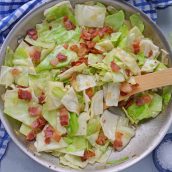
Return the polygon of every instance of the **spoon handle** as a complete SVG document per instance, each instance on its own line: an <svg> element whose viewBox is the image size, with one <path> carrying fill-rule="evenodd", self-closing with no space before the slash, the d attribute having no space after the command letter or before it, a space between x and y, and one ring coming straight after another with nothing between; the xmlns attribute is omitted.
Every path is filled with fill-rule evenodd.
<svg viewBox="0 0 172 172"><path fill-rule="evenodd" d="M121 100L123 100L134 94L148 90L156 88L164 87L165 86L172 85L172 68L169 68L161 71L148 74L136 76L135 79L136 83L140 85L139 86L129 94L125 96L121 96L120 99Z"/></svg>

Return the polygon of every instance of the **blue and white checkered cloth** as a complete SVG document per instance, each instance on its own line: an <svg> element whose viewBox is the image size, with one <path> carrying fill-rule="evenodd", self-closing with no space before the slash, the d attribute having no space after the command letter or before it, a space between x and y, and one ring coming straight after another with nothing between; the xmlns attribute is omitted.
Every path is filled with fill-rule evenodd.
<svg viewBox="0 0 172 172"><path fill-rule="evenodd" d="M8 33L17 21L21 19L24 15L34 8L47 1L49 0L0 0L0 47ZM170 5L172 5L172 0L124 0L130 3L140 9L149 16L152 20L156 22L157 16L156 9L159 8L164 8ZM0 120L0 160L1 160L6 150L8 142L9 142L9 137L2 124Z"/></svg>

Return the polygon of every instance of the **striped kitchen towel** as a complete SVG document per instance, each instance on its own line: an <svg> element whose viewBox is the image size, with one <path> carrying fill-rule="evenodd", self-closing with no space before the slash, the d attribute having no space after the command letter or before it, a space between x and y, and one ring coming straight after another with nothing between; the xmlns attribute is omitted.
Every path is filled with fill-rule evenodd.
<svg viewBox="0 0 172 172"><path fill-rule="evenodd" d="M46 2L49 0L0 0L0 47L9 32L14 25L19 20L27 13L34 8L35 8L41 4ZM156 22L157 18L156 8L164 8L170 5L172 5L172 0L124 0L138 8L148 15L152 20ZM8 143L9 141L9 137L2 124L0 120L0 160L1 160L7 148Z"/></svg>

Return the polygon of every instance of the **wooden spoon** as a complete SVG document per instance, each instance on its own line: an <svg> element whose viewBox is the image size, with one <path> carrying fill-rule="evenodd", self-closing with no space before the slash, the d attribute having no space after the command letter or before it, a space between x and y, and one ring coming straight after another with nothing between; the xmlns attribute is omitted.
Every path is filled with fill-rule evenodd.
<svg viewBox="0 0 172 172"><path fill-rule="evenodd" d="M124 100L125 99L126 99L132 95L136 94L137 93L152 89L157 88L163 87L165 86L172 85L172 68L169 68L161 71L148 74L143 75L135 76L135 80L138 85L139 83L139 86L134 90L130 93L125 96L120 96L120 101Z"/></svg>

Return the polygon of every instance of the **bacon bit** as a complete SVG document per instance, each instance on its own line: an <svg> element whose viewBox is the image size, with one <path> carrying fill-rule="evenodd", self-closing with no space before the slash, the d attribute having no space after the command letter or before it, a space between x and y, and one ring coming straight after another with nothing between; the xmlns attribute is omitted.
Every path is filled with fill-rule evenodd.
<svg viewBox="0 0 172 172"><path fill-rule="evenodd" d="M42 112L41 111L40 107L32 106L28 108L29 115L32 116L40 116Z"/></svg>
<svg viewBox="0 0 172 172"><path fill-rule="evenodd" d="M64 27L68 30L74 30L76 27L69 19L67 16L64 16L63 21Z"/></svg>
<svg viewBox="0 0 172 172"><path fill-rule="evenodd" d="M33 130L31 131L27 134L26 139L27 141L31 141L35 140L36 136L36 132Z"/></svg>
<svg viewBox="0 0 172 172"><path fill-rule="evenodd" d="M111 27L106 26L102 28L96 29L97 28L93 28L87 29L82 31L81 36L82 39L86 41L90 41L91 40L97 36L100 36L101 38L105 36L105 34L111 34L113 31Z"/></svg>
<svg viewBox="0 0 172 172"><path fill-rule="evenodd" d="M69 45L66 43L62 46L66 49L68 49Z"/></svg>
<svg viewBox="0 0 172 172"><path fill-rule="evenodd" d="M39 104L43 105L45 103L45 99L46 97L44 92L41 92L41 94L38 98L39 102Z"/></svg>
<svg viewBox="0 0 172 172"><path fill-rule="evenodd" d="M117 149L123 146L122 142L122 138L123 134L124 133L118 132L115 133L115 138L116 138L113 144L113 146L116 150Z"/></svg>
<svg viewBox="0 0 172 172"><path fill-rule="evenodd" d="M82 30L81 36L80 37L84 40L89 41L93 38L91 33L89 33L89 30Z"/></svg>
<svg viewBox="0 0 172 172"><path fill-rule="evenodd" d="M57 58L53 58L50 62L50 63L53 67L57 67L56 66L59 62Z"/></svg>
<svg viewBox="0 0 172 172"><path fill-rule="evenodd" d="M86 88L86 93L89 98L91 99L93 97L94 93L94 89L92 88L88 88L87 90Z"/></svg>
<svg viewBox="0 0 172 172"><path fill-rule="evenodd" d="M78 50L77 54L79 57L83 57L89 53L89 51L87 47L81 46L80 47Z"/></svg>
<svg viewBox="0 0 172 172"><path fill-rule="evenodd" d="M59 53L56 58L57 58L59 62L62 62L67 60L67 56L62 54L63 53Z"/></svg>
<svg viewBox="0 0 172 172"><path fill-rule="evenodd" d="M131 75L131 71L129 69L125 69L126 74L129 78Z"/></svg>
<svg viewBox="0 0 172 172"><path fill-rule="evenodd" d="M45 119L41 116L35 120L32 124L31 126L33 129L42 130L46 124L47 123Z"/></svg>
<svg viewBox="0 0 172 172"><path fill-rule="evenodd" d="M21 72L19 69L15 68L11 70L12 75L14 76L18 76Z"/></svg>
<svg viewBox="0 0 172 172"><path fill-rule="evenodd" d="M18 92L18 98L23 100L30 101L32 99L32 95L30 91L28 90L19 89Z"/></svg>
<svg viewBox="0 0 172 172"><path fill-rule="evenodd" d="M61 140L61 136L59 132L55 131L54 132L52 137L55 141L59 142Z"/></svg>
<svg viewBox="0 0 172 172"><path fill-rule="evenodd" d="M80 58L78 61L74 62L71 63L72 66L77 66L83 63L86 63L84 64L88 65L88 59L86 58Z"/></svg>
<svg viewBox="0 0 172 172"><path fill-rule="evenodd" d="M69 114L66 108L62 108L61 110L60 108L60 122L61 126L68 126L69 124Z"/></svg>
<svg viewBox="0 0 172 172"><path fill-rule="evenodd" d="M105 145L107 138L104 134L105 133L100 133L96 141L97 144L100 145Z"/></svg>
<svg viewBox="0 0 172 172"><path fill-rule="evenodd" d="M111 68L113 72L119 72L120 68L117 64L112 61L111 64Z"/></svg>
<svg viewBox="0 0 172 172"><path fill-rule="evenodd" d="M71 45L70 48L70 50L75 52L78 53L79 47L76 45Z"/></svg>
<svg viewBox="0 0 172 172"><path fill-rule="evenodd" d="M48 125L45 129L44 131L45 137L44 143L45 142L47 144L48 144L52 141L50 140L53 139L58 142L60 141L61 137L61 136L57 131L56 132L52 126Z"/></svg>
<svg viewBox="0 0 172 172"><path fill-rule="evenodd" d="M30 56L33 62L33 63L37 64L40 63L41 53L41 51L34 47L30 47L29 51L30 49L29 54Z"/></svg>
<svg viewBox="0 0 172 172"><path fill-rule="evenodd" d="M134 41L133 46L132 44L134 54L138 54L140 51L140 42L138 41Z"/></svg>
<svg viewBox="0 0 172 172"><path fill-rule="evenodd" d="M97 44L94 42L90 41L86 41L86 44L89 49L95 48L93 47Z"/></svg>
<svg viewBox="0 0 172 172"><path fill-rule="evenodd" d="M123 146L122 141L119 140L115 140L113 144L113 148L115 149L119 148Z"/></svg>
<svg viewBox="0 0 172 172"><path fill-rule="evenodd" d="M27 31L27 35L32 39L35 40L39 39L38 38L37 30L34 28L30 29Z"/></svg>
<svg viewBox="0 0 172 172"><path fill-rule="evenodd" d="M83 157L81 157L81 161L85 161L89 159L90 159L90 158L95 156L95 152L91 150L85 150Z"/></svg>
<svg viewBox="0 0 172 172"><path fill-rule="evenodd" d="M94 54L102 54L104 52L95 48L92 49L90 49L90 52Z"/></svg>
<svg viewBox="0 0 172 172"><path fill-rule="evenodd" d="M136 100L136 105L139 106L141 106L145 104L149 104L152 100L150 96L148 95L144 95L140 97Z"/></svg>
<svg viewBox="0 0 172 172"><path fill-rule="evenodd" d="M153 51L151 50L150 49L148 56L149 59L153 54Z"/></svg>
<svg viewBox="0 0 172 172"><path fill-rule="evenodd" d="M44 131L45 137L44 143L45 142L47 144L49 144L51 141L51 139L53 135L54 131L53 127L51 127L50 125L46 127Z"/></svg>
<svg viewBox="0 0 172 172"><path fill-rule="evenodd" d="M128 93L127 94L131 92L132 92L133 88L132 90L132 85L127 82L123 82L120 86L120 91L124 93Z"/></svg>

